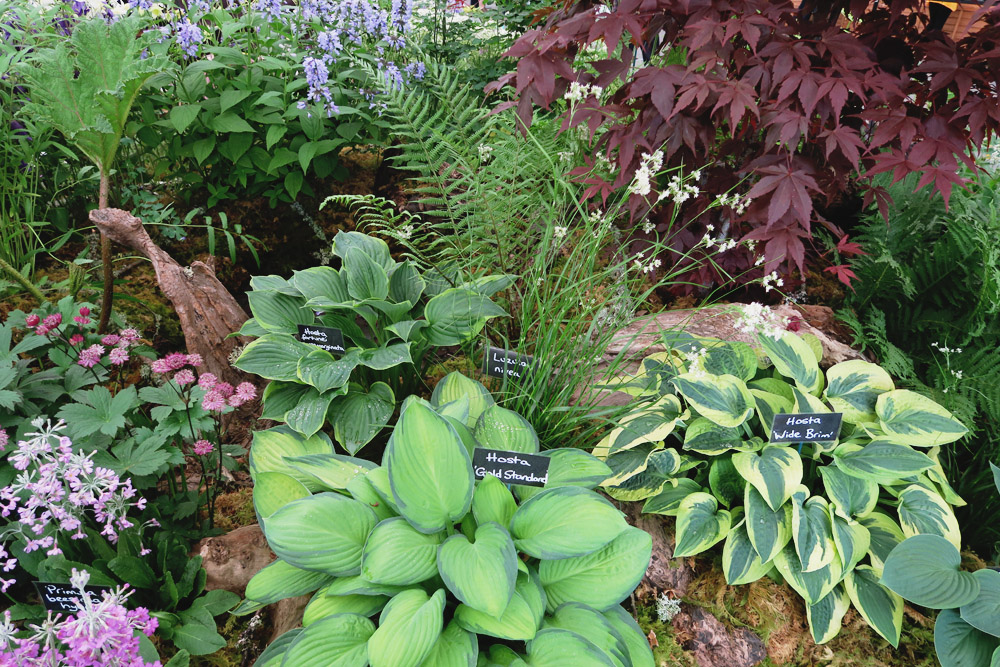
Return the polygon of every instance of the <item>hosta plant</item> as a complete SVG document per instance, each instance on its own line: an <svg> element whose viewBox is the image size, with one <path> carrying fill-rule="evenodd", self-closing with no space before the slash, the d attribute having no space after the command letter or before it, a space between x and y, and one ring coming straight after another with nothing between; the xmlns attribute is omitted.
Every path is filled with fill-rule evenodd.
<svg viewBox="0 0 1000 667"><path fill-rule="evenodd" d="M935 623L934 640L937 657L943 667L983 666L1000 667L1000 572L991 567L969 572L960 570L961 554L952 543L936 535L914 535L895 547L886 560L882 578L883 584L906 600L930 609L941 609ZM1000 468L990 463L996 487L1000 492Z"/></svg>
<svg viewBox="0 0 1000 667"><path fill-rule="evenodd" d="M476 481L470 456L477 445L526 453L538 452L534 429L517 414L494 404L484 386L455 373L440 381L430 402L412 396L405 401L381 465L334 453L332 442L320 433L307 439L284 427L258 435L251 449L255 507L265 535L278 559L253 577L237 613L247 613L275 601L316 591L305 610L302 628L289 631L274 642L257 661L257 666L456 667L495 665L653 666L651 650L633 618L620 605L641 579L651 555L650 535L627 524L622 513L593 490L609 473L607 466L580 449L546 450L551 462L545 487L508 487L490 474Z"/></svg>
<svg viewBox="0 0 1000 667"><path fill-rule="evenodd" d="M852 604L872 627L895 646L900 639L903 599L879 582L883 566L892 549L910 535L935 534L959 548L961 536L951 507L964 503L948 484L938 459L939 448L962 437L967 430L942 407L915 392L896 389L889 375L877 365L859 359L838 363L822 373L816 343L786 330L758 336L758 350L744 343L674 336L665 352L646 357L637 374L615 386L645 400L600 442L594 453L614 471L604 487L611 496L625 500L645 500L644 511L677 516L675 557L695 555L721 543L724 573L729 584L746 584L775 571L806 600L811 633L818 644L838 634L844 614ZM769 444L773 416L778 413L823 413L842 412L844 422L837 441Z"/></svg>
<svg viewBox="0 0 1000 667"><path fill-rule="evenodd" d="M248 298L253 316L240 333L260 337L247 346L235 364L238 368L271 380L263 396L263 417L283 422L306 438L313 435L329 421L338 442L352 455L371 440L387 424L396 408L396 399L418 389L434 347L459 345L468 341L483 328L489 318L507 315L488 295L510 284L506 276L489 277L466 285L452 285L441 274L423 275L411 261L394 262L385 241L356 232L339 232L334 241L333 254L341 262L340 270L325 265L295 272L289 280L276 276L253 277ZM344 334L344 351L340 356L298 339L298 325L337 328Z"/></svg>

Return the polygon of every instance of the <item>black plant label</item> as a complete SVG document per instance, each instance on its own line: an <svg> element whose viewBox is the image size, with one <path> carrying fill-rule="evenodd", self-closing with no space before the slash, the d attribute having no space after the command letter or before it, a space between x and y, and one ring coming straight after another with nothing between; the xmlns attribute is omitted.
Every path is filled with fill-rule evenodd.
<svg viewBox="0 0 1000 667"><path fill-rule="evenodd" d="M343 332L337 328L298 324L298 339L302 342L317 346L329 352L337 354L341 354L345 353Z"/></svg>
<svg viewBox="0 0 1000 667"><path fill-rule="evenodd" d="M529 355L520 354L500 348L487 346L484 358L483 372L488 376L495 377L509 377L524 380L531 371L534 365L534 358Z"/></svg>
<svg viewBox="0 0 1000 667"><path fill-rule="evenodd" d="M790 443L831 442L837 440L842 425L843 413L798 413L790 414L780 413L774 415L769 439L770 443Z"/></svg>
<svg viewBox="0 0 1000 667"><path fill-rule="evenodd" d="M482 479L488 474L507 484L513 484L542 487L547 481L550 458L543 456L503 450L488 449L476 447L473 454L473 471L476 479Z"/></svg>
<svg viewBox="0 0 1000 667"><path fill-rule="evenodd" d="M71 584L40 582L33 582L36 589L46 610L61 613L74 613L78 611L77 601L81 600L82 596L81 592ZM111 592L112 586L85 586L85 591L93 603L99 603L102 599L102 593L106 591Z"/></svg>

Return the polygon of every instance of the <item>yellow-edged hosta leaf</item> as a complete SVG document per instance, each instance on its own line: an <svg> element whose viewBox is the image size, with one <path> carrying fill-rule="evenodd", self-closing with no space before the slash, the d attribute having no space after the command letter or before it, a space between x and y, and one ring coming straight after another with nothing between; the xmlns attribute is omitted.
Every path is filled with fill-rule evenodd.
<svg viewBox="0 0 1000 667"><path fill-rule="evenodd" d="M829 510L828 502L821 496L812 496L807 499L808 489L800 486L801 492L794 493L791 499L792 515L793 539L803 572L813 572L831 563L837 556Z"/></svg>
<svg viewBox="0 0 1000 667"><path fill-rule="evenodd" d="M870 566L859 566L845 576L845 587L854 606L870 626L896 648L899 642L903 612L903 599L898 595L879 583L879 575Z"/></svg>
<svg viewBox="0 0 1000 667"><path fill-rule="evenodd" d="M946 539L957 548L961 549L961 531L952 509L937 493L919 485L911 485L903 490L899 496L898 512L903 533L907 537L922 534L938 535Z"/></svg>
<svg viewBox="0 0 1000 667"><path fill-rule="evenodd" d="M791 502L786 502L775 511L771 509L761 494L754 488L748 485L745 490L744 499L744 508L747 516L746 527L750 541L764 562L771 561L792 539L793 528Z"/></svg>
<svg viewBox="0 0 1000 667"><path fill-rule="evenodd" d="M682 409L679 399L671 393L660 398L654 403L633 411L622 418L617 426L604 437L592 451L593 456L604 459L616 453L631 449L647 443L656 443L664 440L675 428L678 421L684 418L686 414Z"/></svg>
<svg viewBox="0 0 1000 667"><path fill-rule="evenodd" d="M836 364L827 370L827 386L824 396L835 410L844 414L844 420L850 424L876 420L875 404L879 396L894 389L894 384L888 373L878 365L862 360L850 360Z"/></svg>
<svg viewBox="0 0 1000 667"><path fill-rule="evenodd" d="M843 585L838 585L826 596L813 605L807 605L807 618L813 639L816 644L824 644L833 638L839 633L842 626L842 620L850 606L851 601Z"/></svg>
<svg viewBox="0 0 1000 667"><path fill-rule="evenodd" d="M887 439L876 439L863 446L851 445L842 445L832 452L837 468L849 475L885 484L913 476L933 466L934 460L909 446L893 442Z"/></svg>
<svg viewBox="0 0 1000 667"><path fill-rule="evenodd" d="M820 371L815 355L808 344L793 332L785 331L776 339L766 335L762 335L758 337L761 348L772 361L776 369L781 375L793 379L809 393L817 395L823 387L823 377Z"/></svg>
<svg viewBox="0 0 1000 667"><path fill-rule="evenodd" d="M726 537L730 530L733 516L726 510L719 510L716 498L710 494L697 492L690 495L681 502L676 522L676 543L673 556L678 557L690 556L703 552Z"/></svg>
<svg viewBox="0 0 1000 667"><path fill-rule="evenodd" d="M683 374L675 378L673 382L678 391L699 414L722 426L729 427L738 427L754 414L755 402L743 380L731 375L715 376L700 372Z"/></svg>
<svg viewBox="0 0 1000 667"><path fill-rule="evenodd" d="M788 500L802 481L803 471L801 458L794 448L782 446L767 446L760 452L740 452L733 455L733 462L739 472L761 495L772 509L776 510Z"/></svg>
<svg viewBox="0 0 1000 667"><path fill-rule="evenodd" d="M882 394L878 397L875 410L886 438L906 445L924 447L942 445L956 441L967 433L966 427L952 416L950 412L929 398L908 390L895 390Z"/></svg>
<svg viewBox="0 0 1000 667"><path fill-rule="evenodd" d="M731 530L726 538L723 550L723 569L728 585L746 584L758 580L772 568L772 563L768 561L763 561L754 548L747 533L745 520Z"/></svg>
<svg viewBox="0 0 1000 667"><path fill-rule="evenodd" d="M858 523L868 530L870 537L869 552L871 556L871 564L874 570L881 576L884 562L895 547L905 539L902 529L890 516L878 511L874 511L858 518Z"/></svg>
<svg viewBox="0 0 1000 667"><path fill-rule="evenodd" d="M834 588L843 578L844 572L839 558L835 558L832 562L817 570L810 572L804 572L793 544L789 544L775 556L773 563L789 585L799 593L808 605L815 604L831 592Z"/></svg>
<svg viewBox="0 0 1000 667"><path fill-rule="evenodd" d="M848 518L866 515L874 509L878 499L879 487L876 481L869 479L847 474L835 466L822 466L818 468L822 477L826 495L836 507L837 513L844 518Z"/></svg>

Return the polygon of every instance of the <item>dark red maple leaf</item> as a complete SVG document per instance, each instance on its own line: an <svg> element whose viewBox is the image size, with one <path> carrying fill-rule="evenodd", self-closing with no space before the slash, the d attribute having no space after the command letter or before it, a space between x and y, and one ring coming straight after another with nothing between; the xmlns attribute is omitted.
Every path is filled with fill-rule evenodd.
<svg viewBox="0 0 1000 667"><path fill-rule="evenodd" d="M842 255L867 255L870 253L863 251L858 243L848 241L849 237L850 236L846 235L841 238L836 247L836 250Z"/></svg>
<svg viewBox="0 0 1000 667"><path fill-rule="evenodd" d="M848 265L837 265L824 268L824 271L835 275L838 279L841 282L853 290L854 289L851 283L852 280L857 278L856 274L850 269Z"/></svg>

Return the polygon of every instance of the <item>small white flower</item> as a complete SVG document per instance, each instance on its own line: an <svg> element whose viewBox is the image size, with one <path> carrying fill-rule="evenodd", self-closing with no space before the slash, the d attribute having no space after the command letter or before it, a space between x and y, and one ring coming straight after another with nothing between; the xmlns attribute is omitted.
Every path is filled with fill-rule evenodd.
<svg viewBox="0 0 1000 667"><path fill-rule="evenodd" d="M567 234L568 229L564 226L554 226L553 231L553 237L554 241L558 242L565 238Z"/></svg>
<svg viewBox="0 0 1000 667"><path fill-rule="evenodd" d="M485 162L489 160L493 151L493 147L488 145L483 144L478 146L478 150L481 162Z"/></svg>
<svg viewBox="0 0 1000 667"><path fill-rule="evenodd" d="M643 233L648 234L652 233L655 229L655 225L650 222L646 222L643 226Z"/></svg>

